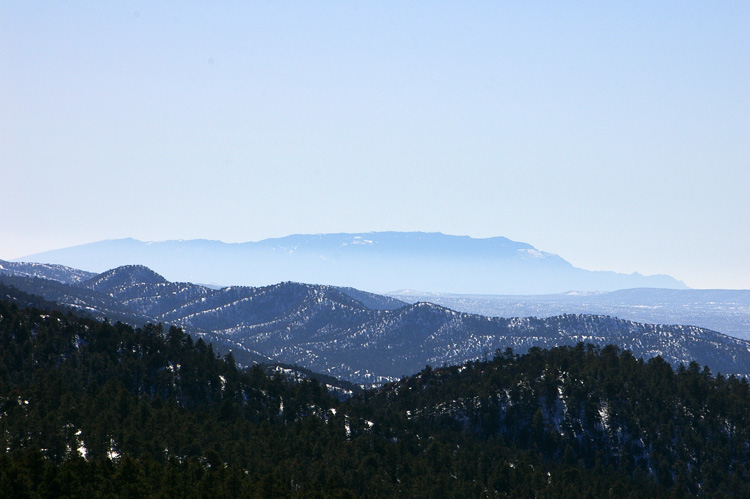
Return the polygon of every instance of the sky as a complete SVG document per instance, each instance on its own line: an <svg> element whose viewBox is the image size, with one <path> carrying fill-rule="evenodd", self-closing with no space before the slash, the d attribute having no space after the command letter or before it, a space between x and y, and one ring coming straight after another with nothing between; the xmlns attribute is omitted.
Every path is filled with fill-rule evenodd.
<svg viewBox="0 0 750 499"><path fill-rule="evenodd" d="M743 1L553 2L337 1L281 2L0 2L0 259L12 259L43 251L107 239L130 237L142 240L201 239L242 242L301 233L423 231L478 237L504 236L556 254L584 269L671 275L696 288L750 288L750 3Z"/></svg>

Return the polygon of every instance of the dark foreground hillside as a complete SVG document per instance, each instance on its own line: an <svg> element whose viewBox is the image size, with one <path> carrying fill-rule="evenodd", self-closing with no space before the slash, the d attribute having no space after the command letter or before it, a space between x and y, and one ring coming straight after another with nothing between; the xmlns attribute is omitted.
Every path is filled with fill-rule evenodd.
<svg viewBox="0 0 750 499"><path fill-rule="evenodd" d="M716 376L694 364L675 371L659 357L645 362L613 347L599 349L583 345L547 350L534 349L522 357L506 351L490 361L436 369L426 368L417 375L340 402L315 381L291 382L279 376L268 377L260 367L240 372L231 358L220 357L202 340L194 341L178 329L151 325L138 329L0 301L0 491L7 497L585 497L750 496L750 478L746 464L750 456L750 388L745 380Z"/></svg>

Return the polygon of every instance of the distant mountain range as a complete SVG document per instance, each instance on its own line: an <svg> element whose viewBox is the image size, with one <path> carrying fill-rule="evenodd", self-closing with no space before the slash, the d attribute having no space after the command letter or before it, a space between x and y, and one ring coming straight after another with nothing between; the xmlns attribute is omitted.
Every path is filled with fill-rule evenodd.
<svg viewBox="0 0 750 499"><path fill-rule="evenodd" d="M362 384L378 384L417 372L426 365L455 365L474 359L492 356L496 350L511 348L520 353L534 346L545 348L582 342L599 345L614 344L631 351L638 357L650 358L659 355L674 365L694 360L726 374L750 375L750 343L709 330L690 326L649 325L598 315L563 315L544 319L530 318L493 318L459 312L426 302L407 304L396 299L344 288L286 282L264 287L229 287L216 289L184 282L171 282L144 266L125 266L94 275L59 266L0 261L0 282L60 304L82 310L91 316L141 325L148 321L181 326L190 334L204 337L222 351L232 350L238 361L245 363L267 360L299 365L312 370Z"/></svg>
<svg viewBox="0 0 750 499"><path fill-rule="evenodd" d="M539 250L530 245L500 237L481 239L432 233L410 232L375 232L356 234L295 235L276 239L234 244L203 240L144 242L133 239L107 240L23 257L18 261L52 263L96 272L131 264L144 264L171 280L223 285L265 285L286 281L318 283L383 293L403 289L438 292L486 294L541 294L574 291L611 291L628 288L686 288L685 284L667 275L649 276L600 271L590 271L577 268L559 256Z"/></svg>

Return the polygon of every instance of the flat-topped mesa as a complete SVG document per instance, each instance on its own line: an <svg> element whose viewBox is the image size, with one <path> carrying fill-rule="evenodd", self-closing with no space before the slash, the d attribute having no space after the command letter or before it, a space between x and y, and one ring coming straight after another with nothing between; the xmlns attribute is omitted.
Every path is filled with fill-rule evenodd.
<svg viewBox="0 0 750 499"><path fill-rule="evenodd" d="M218 241L188 240L145 242L129 239L104 241L28 256L25 260L57 263L99 271L135 262L146 265L172 281L234 285L262 286L285 281L315 283L385 293L400 289L412 289L429 292L476 294L544 294L574 291L608 291L640 287L685 289L684 283L665 275L650 276L602 271L591 271L576 267L558 255L539 250L531 245L502 237L480 238L420 232L372 232L360 233L295 235L252 242L227 244Z"/></svg>

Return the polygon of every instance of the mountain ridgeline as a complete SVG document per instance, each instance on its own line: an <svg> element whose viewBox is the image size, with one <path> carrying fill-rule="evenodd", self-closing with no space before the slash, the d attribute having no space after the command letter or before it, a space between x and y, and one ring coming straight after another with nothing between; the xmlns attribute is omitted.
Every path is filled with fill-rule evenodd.
<svg viewBox="0 0 750 499"><path fill-rule="evenodd" d="M695 361L725 374L750 375L750 343L708 330L690 326L644 324L603 316L569 314L546 318L493 318L459 312L426 302L407 304L394 299L350 289L288 282L262 287L231 287L216 289L189 283L173 283L143 266L125 266L92 276L82 281L71 278L56 281L44 278L46 272L59 278L62 268L2 264L6 267L15 266L15 274L6 268L0 281L59 304L81 310L92 317L105 318L138 326L150 322L178 326L195 338L202 338L223 353L231 351L237 362L246 366L256 362L278 362L298 366L366 386L377 386L417 372L425 366L454 365L489 356L495 351L511 348L520 353L534 347L548 348L582 342L600 345L614 344L646 359L659 356L675 367Z"/></svg>
<svg viewBox="0 0 750 499"><path fill-rule="evenodd" d="M270 377L260 368L238 369L232 356L218 356L211 346L176 329L150 324L139 329L16 304L34 300L14 288L5 288L0 303L0 490L9 497L663 497L748 497L750 493L750 387L744 378L717 375L693 362L675 370L659 356L645 361L612 345L600 348L589 345L530 350L523 356L509 350L493 353L490 359L446 367L425 367L420 373L340 401L314 380L293 381L278 374ZM107 282L128 282L110 275Z"/></svg>
<svg viewBox="0 0 750 499"><path fill-rule="evenodd" d="M548 295L529 295L521 296L499 295L464 295L441 293L422 293L404 290L389 296L411 303L426 301L459 311L488 316L519 317L549 317L567 313L607 315L629 320L657 324L689 324L721 332L734 337L750 340L750 290L706 289L675 289L637 288L601 293L564 293Z"/></svg>
<svg viewBox="0 0 750 499"><path fill-rule="evenodd" d="M639 287L686 288L683 283L669 276L648 276L578 269L557 255L541 251L528 244L499 237L480 239L436 233L408 232L374 232L357 234L296 235L275 239L233 244L203 240L143 242L132 239L109 240L26 256L23 261L52 263L100 271L138 262L153 269L172 280L229 285L247 285L258 286L287 281L327 284L383 293L403 289L412 289L435 292L498 294L536 294L575 291L608 291Z"/></svg>

